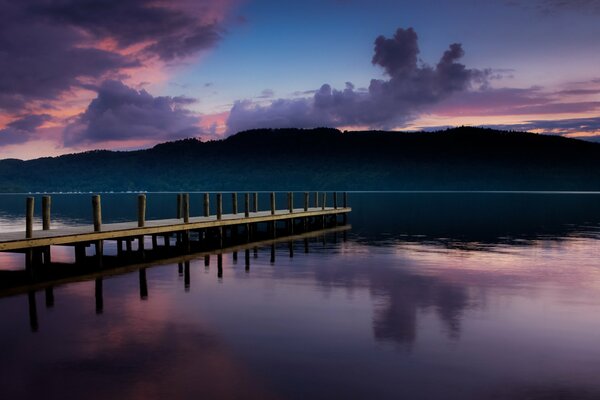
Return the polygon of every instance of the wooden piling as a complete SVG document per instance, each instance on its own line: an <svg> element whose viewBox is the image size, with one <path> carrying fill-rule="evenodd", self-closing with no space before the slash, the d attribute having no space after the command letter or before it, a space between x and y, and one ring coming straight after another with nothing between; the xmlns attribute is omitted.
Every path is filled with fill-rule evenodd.
<svg viewBox="0 0 600 400"><path fill-rule="evenodd" d="M178 219L182 218L182 201L183 201L181 192L180 194L177 194L177 203L176 208L177 206L176 214L176 218Z"/></svg>
<svg viewBox="0 0 600 400"><path fill-rule="evenodd" d="M343 207L346 208L348 207L348 196L347 192L344 192L343 195Z"/></svg>
<svg viewBox="0 0 600 400"><path fill-rule="evenodd" d="M288 207L289 213L293 213L293 194L292 192L288 192Z"/></svg>
<svg viewBox="0 0 600 400"><path fill-rule="evenodd" d="M304 194L304 210L305 212L308 211L309 205L309 194L310 193L306 192Z"/></svg>
<svg viewBox="0 0 600 400"><path fill-rule="evenodd" d="M314 207L317 208L319 207L319 194L318 192L314 192Z"/></svg>
<svg viewBox="0 0 600 400"><path fill-rule="evenodd" d="M93 218L94 231L97 232L101 231L102 220L101 211L101 200L100 195L96 195L92 196Z"/></svg>
<svg viewBox="0 0 600 400"><path fill-rule="evenodd" d="M327 197L325 192L323 192L322 195L322 199L321 204L322 206L322 210L325 210L326 206L326 199Z"/></svg>
<svg viewBox="0 0 600 400"><path fill-rule="evenodd" d="M250 195L249 193L245 193L244 198L244 204L245 216L246 218L249 217L250 211Z"/></svg>
<svg viewBox="0 0 600 400"><path fill-rule="evenodd" d="M34 207L34 197L27 197L26 202L26 230L25 234L26 238L31 238L33 235L33 229Z"/></svg>
<svg viewBox="0 0 600 400"><path fill-rule="evenodd" d="M274 215L275 213L275 206L276 208L275 201L275 194L276 193L272 192L270 194L270 201L271 211L271 215Z"/></svg>
<svg viewBox="0 0 600 400"><path fill-rule="evenodd" d="M182 195L182 211L183 215L184 223L189 223L190 215L190 206L189 193L186 193Z"/></svg>
<svg viewBox="0 0 600 400"><path fill-rule="evenodd" d="M256 193L253 193L253 212L258 212L258 193L254 192Z"/></svg>
<svg viewBox="0 0 600 400"><path fill-rule="evenodd" d="M210 215L210 198L209 193L204 193L204 200L203 204L204 208L204 217L209 217Z"/></svg>
<svg viewBox="0 0 600 400"><path fill-rule="evenodd" d="M337 192L333 192L333 205L334 209L337 209L338 207L338 203L337 198L338 200L338 194Z"/></svg>
<svg viewBox="0 0 600 400"><path fill-rule="evenodd" d="M146 195L144 194L139 194L138 197L138 203L137 201L138 209L138 227L144 227L145 225L146 209Z"/></svg>
<svg viewBox="0 0 600 400"><path fill-rule="evenodd" d="M238 212L238 204L237 193L233 192L235 193L232 193L232 214L237 214Z"/></svg>
<svg viewBox="0 0 600 400"><path fill-rule="evenodd" d="M217 215L217 219L220 220L222 219L222 195L221 193L217 193L216 197L217 207L217 211L216 209Z"/></svg>
<svg viewBox="0 0 600 400"><path fill-rule="evenodd" d="M42 199L42 216L43 230L48 230L50 229L51 219L51 197L49 196L43 196Z"/></svg>

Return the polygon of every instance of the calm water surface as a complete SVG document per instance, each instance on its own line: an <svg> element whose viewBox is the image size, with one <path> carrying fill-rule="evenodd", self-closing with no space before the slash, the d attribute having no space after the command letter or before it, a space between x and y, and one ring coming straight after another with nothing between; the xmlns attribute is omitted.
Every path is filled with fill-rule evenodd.
<svg viewBox="0 0 600 400"><path fill-rule="evenodd" d="M354 193L350 195L352 228L348 233L310 238L306 254L304 241L294 242L292 258L288 244L277 244L273 263L270 247L258 249L246 271L243 252L236 263L232 254L225 254L222 278L217 276L216 255L207 268L202 257L191 261L188 269L172 263L144 270L148 293L140 289L140 271L102 279L99 305L95 280L55 286L53 304L46 304L45 292L0 298L0 398L144 398L392 399L600 399L600 194L416 194L384 194ZM52 198L55 224L89 223L89 195L57 195ZM135 214L135 195L103 195L104 221L130 220ZM22 229L24 199L16 196L0 196L0 221L3 230ZM174 194L149 194L149 218L173 216ZM0 269L20 268L18 255L2 254ZM192 195L192 213L201 213L200 195ZM56 257L70 258L70 248L55 248ZM36 324L29 319L35 303Z"/></svg>

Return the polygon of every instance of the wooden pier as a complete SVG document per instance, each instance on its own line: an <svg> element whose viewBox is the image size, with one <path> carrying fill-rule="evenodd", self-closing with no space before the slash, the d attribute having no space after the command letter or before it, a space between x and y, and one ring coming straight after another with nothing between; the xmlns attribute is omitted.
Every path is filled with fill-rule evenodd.
<svg viewBox="0 0 600 400"><path fill-rule="evenodd" d="M257 193L245 193L243 211L238 213L238 193L231 193L231 214L223 214L223 194L216 193L216 212L211 215L209 194L203 195L203 216L190 216L190 197L188 193L177 194L176 219L146 220L146 209L147 199L145 194L138 195L137 221L103 224L102 219L101 199L99 195L92 196L91 206L93 224L86 226L63 227L55 229L51 227L51 198L45 195L42 200L42 230L33 230L34 208L34 197L26 198L26 219L24 232L0 233L0 251L26 253L26 270L38 269L42 266L52 264L51 245L73 246L76 264L88 264L92 261L97 266L102 266L105 259L103 248L105 241L117 241L118 256L134 253L132 241L137 243L135 254L143 259L147 253L155 253L167 250L187 255L193 251L222 248L226 245L248 242L285 235L293 235L295 231L302 232L346 224L347 216L351 209L348 205L347 194L342 193L342 204L338 204L338 193L332 193L331 205L327 203L327 193L304 193L302 207L294 208L294 194L290 192L287 196L287 208L276 209L275 193L270 193L269 210L259 210ZM86 247L94 247L93 255L87 255ZM146 247L146 237L151 237L151 247ZM277 227L280 223L284 224L283 229Z"/></svg>

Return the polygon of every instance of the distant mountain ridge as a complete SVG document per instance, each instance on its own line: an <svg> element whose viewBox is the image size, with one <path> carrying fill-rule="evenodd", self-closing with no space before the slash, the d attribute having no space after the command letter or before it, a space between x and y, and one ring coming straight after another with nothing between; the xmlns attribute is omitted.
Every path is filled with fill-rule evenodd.
<svg viewBox="0 0 600 400"><path fill-rule="evenodd" d="M329 128L305 129L266 129L246 131L219 141L202 142L193 138L159 144L150 149L124 152L100 150L25 161L13 159L0 160L0 192L171 190L199 191L214 190L445 190L600 190L600 144L554 136L463 127L436 132L341 131Z"/></svg>

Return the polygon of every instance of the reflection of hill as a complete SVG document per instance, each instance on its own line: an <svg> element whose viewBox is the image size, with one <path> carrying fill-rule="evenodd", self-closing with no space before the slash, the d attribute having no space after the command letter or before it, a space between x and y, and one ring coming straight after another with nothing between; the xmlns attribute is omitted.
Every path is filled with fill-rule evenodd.
<svg viewBox="0 0 600 400"><path fill-rule="evenodd" d="M432 242L450 248L462 248L470 250L494 250L496 244L526 245L535 240L561 240L567 237L599 237L600 228L600 194L537 194L517 193L509 194L487 193L392 193L367 194L354 193L350 198L353 209L351 217L353 228L354 240L376 246L404 242Z"/></svg>
<svg viewBox="0 0 600 400"><path fill-rule="evenodd" d="M0 162L0 191L89 190L194 190L303 190L308 189L369 190L443 189L576 190L600 190L600 145L571 139L523 133L513 133L471 128L459 128L437 133L343 132L332 129L298 130L260 130L244 132L224 140L204 143L191 139L158 145L151 149L131 152L96 151L53 158L44 158L30 161L6 160Z"/></svg>

